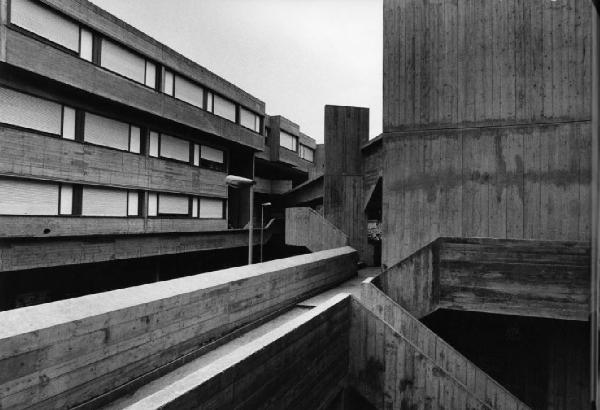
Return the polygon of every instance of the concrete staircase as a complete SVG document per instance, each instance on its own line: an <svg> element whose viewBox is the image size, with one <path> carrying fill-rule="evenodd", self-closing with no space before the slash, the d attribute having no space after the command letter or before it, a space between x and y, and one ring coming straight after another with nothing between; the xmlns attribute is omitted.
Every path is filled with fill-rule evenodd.
<svg viewBox="0 0 600 410"><path fill-rule="evenodd" d="M313 209L308 207L297 207L293 208L287 208L285 214L285 241L286 245L307 247L311 252L316 252L328 249L336 248L348 245L348 236L341 230L334 225Z"/></svg>

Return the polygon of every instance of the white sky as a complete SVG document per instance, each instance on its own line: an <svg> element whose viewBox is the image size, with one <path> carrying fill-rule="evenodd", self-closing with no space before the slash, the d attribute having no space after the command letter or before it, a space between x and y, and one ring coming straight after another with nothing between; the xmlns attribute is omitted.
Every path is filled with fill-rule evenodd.
<svg viewBox="0 0 600 410"><path fill-rule="evenodd" d="M324 109L325 104L358 106L370 108L370 138L377 136L382 129L382 0L91 0L96 4L182 54L238 86L266 103L267 114L282 115L299 124L303 132L322 142Z"/></svg>

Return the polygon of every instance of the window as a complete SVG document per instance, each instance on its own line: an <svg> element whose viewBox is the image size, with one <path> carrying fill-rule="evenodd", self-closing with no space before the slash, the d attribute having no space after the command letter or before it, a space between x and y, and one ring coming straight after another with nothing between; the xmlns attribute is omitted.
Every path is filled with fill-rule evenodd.
<svg viewBox="0 0 600 410"><path fill-rule="evenodd" d="M149 155L153 157L158 157L159 155L159 136L158 132L150 131L149 136Z"/></svg>
<svg viewBox="0 0 600 410"><path fill-rule="evenodd" d="M298 138L284 131L280 131L280 146L292 151L297 151Z"/></svg>
<svg viewBox="0 0 600 410"><path fill-rule="evenodd" d="M168 70L165 70L165 75L163 88L163 92L168 95L173 96L174 96L174 73Z"/></svg>
<svg viewBox="0 0 600 410"><path fill-rule="evenodd" d="M134 126L130 126L129 147L129 151L135 153L140 153L140 137L141 131L139 127Z"/></svg>
<svg viewBox="0 0 600 410"><path fill-rule="evenodd" d="M149 193L148 196L148 216L157 216L158 214L158 194L154 193Z"/></svg>
<svg viewBox="0 0 600 410"><path fill-rule="evenodd" d="M199 217L209 219L224 219L224 203L225 203L223 199L209 198L200 198L199 203Z"/></svg>
<svg viewBox="0 0 600 410"><path fill-rule="evenodd" d="M79 26L75 23L64 17L54 12L49 8L30 0L19 0L15 1L11 1L11 23L40 36L77 53L79 52L79 45L80 35Z"/></svg>
<svg viewBox="0 0 600 410"><path fill-rule="evenodd" d="M84 141L94 144L115 148L120 150L129 151L136 153L140 153L140 128L126 123L89 113L85 113L84 130Z"/></svg>
<svg viewBox="0 0 600 410"><path fill-rule="evenodd" d="M200 108L203 108L203 96L204 92L203 88L188 80L180 76L176 75L175 80L174 96L179 99Z"/></svg>
<svg viewBox="0 0 600 410"><path fill-rule="evenodd" d="M75 140L76 113L75 109L65 106L63 108L62 131L62 137L66 139Z"/></svg>
<svg viewBox="0 0 600 410"><path fill-rule="evenodd" d="M260 132L260 116L259 116L253 112L248 110L244 108L240 108L240 124L245 127L251 129L256 132Z"/></svg>
<svg viewBox="0 0 600 410"><path fill-rule="evenodd" d="M62 106L60 104L22 93L5 88L0 88L0 123L4 123L57 135L61 135L62 111Z"/></svg>
<svg viewBox="0 0 600 410"><path fill-rule="evenodd" d="M159 153L161 157L179 160L180 161L189 162L190 156L190 146L188 141L165 134L160 134L160 149Z"/></svg>
<svg viewBox="0 0 600 410"><path fill-rule="evenodd" d="M101 66L144 85L145 82L146 66L145 59L112 42L103 38L101 42Z"/></svg>
<svg viewBox="0 0 600 410"><path fill-rule="evenodd" d="M192 215L191 215L193 218L197 218L198 217L199 207L199 198L197 197L193 197L192 200Z"/></svg>
<svg viewBox="0 0 600 410"><path fill-rule="evenodd" d="M222 172L226 170L225 169L224 151L210 147L211 146L201 145L200 151L201 165L207 168Z"/></svg>
<svg viewBox="0 0 600 410"><path fill-rule="evenodd" d="M189 214L189 200L188 196L181 195L165 194L158 194L158 215L179 215L183 216Z"/></svg>
<svg viewBox="0 0 600 410"><path fill-rule="evenodd" d="M70 184L60 184L59 213L62 215L71 215L73 212L73 186Z"/></svg>
<svg viewBox="0 0 600 410"><path fill-rule="evenodd" d="M7 215L36 215L40 216L57 215L59 208L59 184L10 178L0 178L0 214Z"/></svg>
<svg viewBox="0 0 600 410"><path fill-rule="evenodd" d="M79 57L87 61L92 62L93 60L93 36L92 32L84 28L80 28L80 36Z"/></svg>
<svg viewBox="0 0 600 410"><path fill-rule="evenodd" d="M127 212L128 216L138 216L139 214L139 193L136 191L129 191L128 193L127 206Z"/></svg>
<svg viewBox="0 0 600 410"><path fill-rule="evenodd" d="M207 103L206 110L212 113L214 110L214 94L211 92L207 92Z"/></svg>
<svg viewBox="0 0 600 410"><path fill-rule="evenodd" d="M200 164L200 147L198 144L194 144L193 159L193 165L195 166L199 166Z"/></svg>
<svg viewBox="0 0 600 410"><path fill-rule="evenodd" d="M156 89L156 65L150 61L146 61L145 72L145 80L144 84L149 87L154 89L155 87Z"/></svg>
<svg viewBox="0 0 600 410"><path fill-rule="evenodd" d="M299 154L301 158L311 162L314 162L314 150L306 145L300 144L300 147Z"/></svg>
<svg viewBox="0 0 600 410"><path fill-rule="evenodd" d="M83 187L82 194L82 215L87 216L104 216L123 217L127 216L128 206L128 191L116 189L91 187Z"/></svg>
<svg viewBox="0 0 600 410"><path fill-rule="evenodd" d="M236 107L234 103L217 95L214 95L214 105L213 110L214 114L229 120L236 123Z"/></svg>

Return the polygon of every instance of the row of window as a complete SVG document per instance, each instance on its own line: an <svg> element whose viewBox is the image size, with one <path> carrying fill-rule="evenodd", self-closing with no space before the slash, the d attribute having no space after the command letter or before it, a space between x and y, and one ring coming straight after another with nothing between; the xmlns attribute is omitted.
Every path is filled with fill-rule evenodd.
<svg viewBox="0 0 600 410"><path fill-rule="evenodd" d="M282 130L280 132L280 146L289 150L299 153L300 158L304 159L311 162L314 162L314 150L306 145L298 143L298 137L292 135Z"/></svg>
<svg viewBox="0 0 600 410"><path fill-rule="evenodd" d="M162 193L149 192L147 204L144 204L144 191L107 188L37 181L9 178L0 178L0 215L30 215L41 216L68 215L106 217L141 217L146 209L146 215L150 217L185 217L209 219L224 219L226 214L224 199Z"/></svg>
<svg viewBox="0 0 600 410"><path fill-rule="evenodd" d="M235 103L214 93L178 74L166 69L163 77L159 66L153 62L112 41L94 34L86 28L56 13L47 7L32 0L12 0L11 5L11 23L61 46L77 54L82 58L139 83L169 95L260 133L261 129L261 116L240 106L238 119L237 107Z"/></svg>
<svg viewBox="0 0 600 410"><path fill-rule="evenodd" d="M0 87L0 123L8 124L60 136L66 139L76 140L113 148L134 153L145 153L146 131L138 126L87 112L81 111L58 103L5 88ZM153 157L157 157L182 161L197 166L201 166L223 172L226 170L225 155L224 151L205 145L199 144L152 130L147 131L149 141L148 154Z"/></svg>

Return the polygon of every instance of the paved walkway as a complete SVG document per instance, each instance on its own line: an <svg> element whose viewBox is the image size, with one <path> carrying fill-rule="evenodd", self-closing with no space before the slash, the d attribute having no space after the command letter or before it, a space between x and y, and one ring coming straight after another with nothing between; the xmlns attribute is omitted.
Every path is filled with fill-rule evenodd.
<svg viewBox="0 0 600 410"><path fill-rule="evenodd" d="M359 270L357 277L351 279L333 288L302 302L298 303L298 306L303 307L314 307L324 302L339 293L350 293L358 299L360 299L361 287L361 283L367 278L376 276L381 272L380 268L376 268L366 268Z"/></svg>

